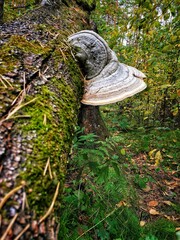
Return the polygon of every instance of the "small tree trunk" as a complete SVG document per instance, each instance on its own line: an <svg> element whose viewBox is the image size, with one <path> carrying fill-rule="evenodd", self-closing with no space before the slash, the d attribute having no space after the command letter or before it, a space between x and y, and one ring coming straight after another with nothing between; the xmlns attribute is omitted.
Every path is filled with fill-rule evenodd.
<svg viewBox="0 0 180 240"><path fill-rule="evenodd" d="M99 139L104 140L109 136L109 133L105 124L101 116L100 111L98 106L91 106L82 104L79 119L79 125L85 128L85 132L86 134L91 133L93 133L97 135Z"/></svg>

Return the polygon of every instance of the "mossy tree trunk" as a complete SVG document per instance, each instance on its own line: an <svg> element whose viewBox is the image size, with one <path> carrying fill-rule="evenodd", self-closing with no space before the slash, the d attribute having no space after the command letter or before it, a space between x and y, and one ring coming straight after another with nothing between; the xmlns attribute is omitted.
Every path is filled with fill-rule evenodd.
<svg viewBox="0 0 180 240"><path fill-rule="evenodd" d="M74 128L77 124L80 105L80 100L82 96L82 80L80 71L78 66L72 57L71 50L67 42L67 37L74 32L89 28L88 21L88 12L85 11L74 1L68 1L68 4L61 4L59 8L49 7L39 7L26 15L11 23L5 23L0 26L0 102L0 172L1 176L0 181L0 233L1 239L57 239L57 233L59 228L58 224L61 213L60 208L61 197L63 190L63 184L66 173L66 165L71 146L73 136ZM84 1L86 7L88 2Z"/></svg>

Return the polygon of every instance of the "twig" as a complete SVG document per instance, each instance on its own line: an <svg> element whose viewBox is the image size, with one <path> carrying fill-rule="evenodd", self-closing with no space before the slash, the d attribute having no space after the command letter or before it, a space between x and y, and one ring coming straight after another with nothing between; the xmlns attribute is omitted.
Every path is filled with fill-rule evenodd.
<svg viewBox="0 0 180 240"><path fill-rule="evenodd" d="M43 72L43 74L45 74L49 68L48 65Z"/></svg>
<svg viewBox="0 0 180 240"><path fill-rule="evenodd" d="M8 88L8 86L7 85L9 85L12 88L14 87L11 84L4 76L0 75L1 77L0 79L5 88ZM7 85L5 84L6 81ZM1 79L2 78L2 79Z"/></svg>
<svg viewBox="0 0 180 240"><path fill-rule="evenodd" d="M14 114L19 110L25 106L35 101L37 98L35 98L33 99L28 102L23 104L16 107L10 112L8 114L5 120L6 120L10 119L13 114Z"/></svg>
<svg viewBox="0 0 180 240"><path fill-rule="evenodd" d="M2 78L13 90L13 87L9 81L5 78L2 76Z"/></svg>
<svg viewBox="0 0 180 240"><path fill-rule="evenodd" d="M7 87L3 80L0 78L1 81L4 87L4 88L8 88Z"/></svg>
<svg viewBox="0 0 180 240"><path fill-rule="evenodd" d="M44 175L45 177L47 170L49 163L50 159L49 157L46 163L45 170L44 168L43 177Z"/></svg>
<svg viewBox="0 0 180 240"><path fill-rule="evenodd" d="M48 169L49 171L50 179L53 179L51 168L50 164L50 160L49 162Z"/></svg>
<svg viewBox="0 0 180 240"><path fill-rule="evenodd" d="M2 200L0 204L0 209L1 209L8 199L16 192L21 189L24 185L21 185L13 189L8 193L7 193L3 199Z"/></svg>
<svg viewBox="0 0 180 240"><path fill-rule="evenodd" d="M24 190L23 194L22 205L22 211L24 211L26 203L26 192Z"/></svg>
<svg viewBox="0 0 180 240"><path fill-rule="evenodd" d="M43 125L46 125L47 123L47 116L48 115L44 114L43 123Z"/></svg>
<svg viewBox="0 0 180 240"><path fill-rule="evenodd" d="M50 179L53 179L53 177L50 164L50 159L49 157L46 164L43 174L44 177L46 175L47 169L48 169L50 177Z"/></svg>
<svg viewBox="0 0 180 240"><path fill-rule="evenodd" d="M25 204L27 209L29 209L29 205L27 197L27 196L26 194Z"/></svg>
<svg viewBox="0 0 180 240"><path fill-rule="evenodd" d="M62 54L64 61L68 60L67 59L64 53L61 48L59 48Z"/></svg>
<svg viewBox="0 0 180 240"><path fill-rule="evenodd" d="M7 87L1 78L0 79L0 80L2 83L4 87L4 88L8 88Z"/></svg>
<svg viewBox="0 0 180 240"><path fill-rule="evenodd" d="M0 121L0 125L5 121L16 117L12 117L13 113L14 114L19 110L25 106L35 101L37 98L35 98L33 99L28 102L24 104L18 105L13 108L12 109L14 110L10 110L8 114L3 117ZM18 117L20 117L19 115ZM24 117L23 115L22 117Z"/></svg>
<svg viewBox="0 0 180 240"><path fill-rule="evenodd" d="M21 90L17 97L15 98L11 104L12 107L16 102L18 98L22 95L23 95L24 90Z"/></svg>
<svg viewBox="0 0 180 240"><path fill-rule="evenodd" d="M13 217L6 230L1 238L1 240L5 240L7 235L9 231L13 225L18 215L19 214L15 214L15 216Z"/></svg>
<svg viewBox="0 0 180 240"><path fill-rule="evenodd" d="M31 118L31 116L29 115L17 115L12 117L11 118L11 119L22 118Z"/></svg>
<svg viewBox="0 0 180 240"><path fill-rule="evenodd" d="M14 240L18 240L23 234L24 233L25 233L30 226L30 224L27 224L26 226L18 235Z"/></svg>
<svg viewBox="0 0 180 240"><path fill-rule="evenodd" d="M60 182L58 182L54 196L51 204L48 210L43 217L39 220L39 224L43 222L51 213L53 209L56 199L58 195L60 184Z"/></svg>

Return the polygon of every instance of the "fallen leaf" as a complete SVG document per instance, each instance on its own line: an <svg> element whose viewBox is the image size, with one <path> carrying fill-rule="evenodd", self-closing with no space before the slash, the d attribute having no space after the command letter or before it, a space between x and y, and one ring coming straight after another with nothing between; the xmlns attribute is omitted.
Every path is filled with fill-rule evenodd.
<svg viewBox="0 0 180 240"><path fill-rule="evenodd" d="M149 213L152 215L159 215L160 214L157 210L152 208L152 209L149 210Z"/></svg>
<svg viewBox="0 0 180 240"><path fill-rule="evenodd" d="M172 204L172 202L168 201L164 201L162 202L169 206L173 205Z"/></svg>
<svg viewBox="0 0 180 240"><path fill-rule="evenodd" d="M154 155L157 150L158 149L154 149L152 150L148 153L148 154L150 158L150 159L154 159Z"/></svg>
<svg viewBox="0 0 180 240"><path fill-rule="evenodd" d="M155 157L155 166L159 166L162 160L162 155L160 151L156 152L154 159Z"/></svg>
<svg viewBox="0 0 180 240"><path fill-rule="evenodd" d="M149 208L150 207L154 207L158 205L158 202L154 200L153 200L149 202L148 203Z"/></svg>
<svg viewBox="0 0 180 240"><path fill-rule="evenodd" d="M122 206L127 206L127 203L124 201L120 201L120 202L116 204L116 207L120 208Z"/></svg>
<svg viewBox="0 0 180 240"><path fill-rule="evenodd" d="M164 180L165 184L167 185L169 189L173 189L179 186L179 183L176 181L170 181Z"/></svg>
<svg viewBox="0 0 180 240"><path fill-rule="evenodd" d="M81 235L83 235L84 231L83 229L79 227L78 229L78 233L79 237Z"/></svg>
<svg viewBox="0 0 180 240"><path fill-rule="evenodd" d="M147 223L145 221L140 221L140 226L142 227Z"/></svg>
<svg viewBox="0 0 180 240"><path fill-rule="evenodd" d="M151 187L147 184L145 188L143 188L143 191L146 192L150 192L151 191Z"/></svg>
<svg viewBox="0 0 180 240"><path fill-rule="evenodd" d="M166 215L163 216L169 220L172 220L170 216Z"/></svg>

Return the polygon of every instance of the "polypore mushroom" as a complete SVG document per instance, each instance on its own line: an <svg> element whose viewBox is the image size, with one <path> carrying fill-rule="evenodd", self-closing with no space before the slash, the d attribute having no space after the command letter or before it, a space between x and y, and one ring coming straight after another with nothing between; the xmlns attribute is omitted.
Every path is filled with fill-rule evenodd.
<svg viewBox="0 0 180 240"><path fill-rule="evenodd" d="M105 40L96 33L92 31L88 30L84 30L71 35L68 39L75 52L75 56L79 62L83 71L85 75L84 92L83 98L81 102L87 105L95 105L95 106L108 104L117 102L129 97L133 96L135 94L140 92L146 88L146 84L143 80L146 76L140 71L133 67L128 66L119 62L114 51L111 50Z"/></svg>

